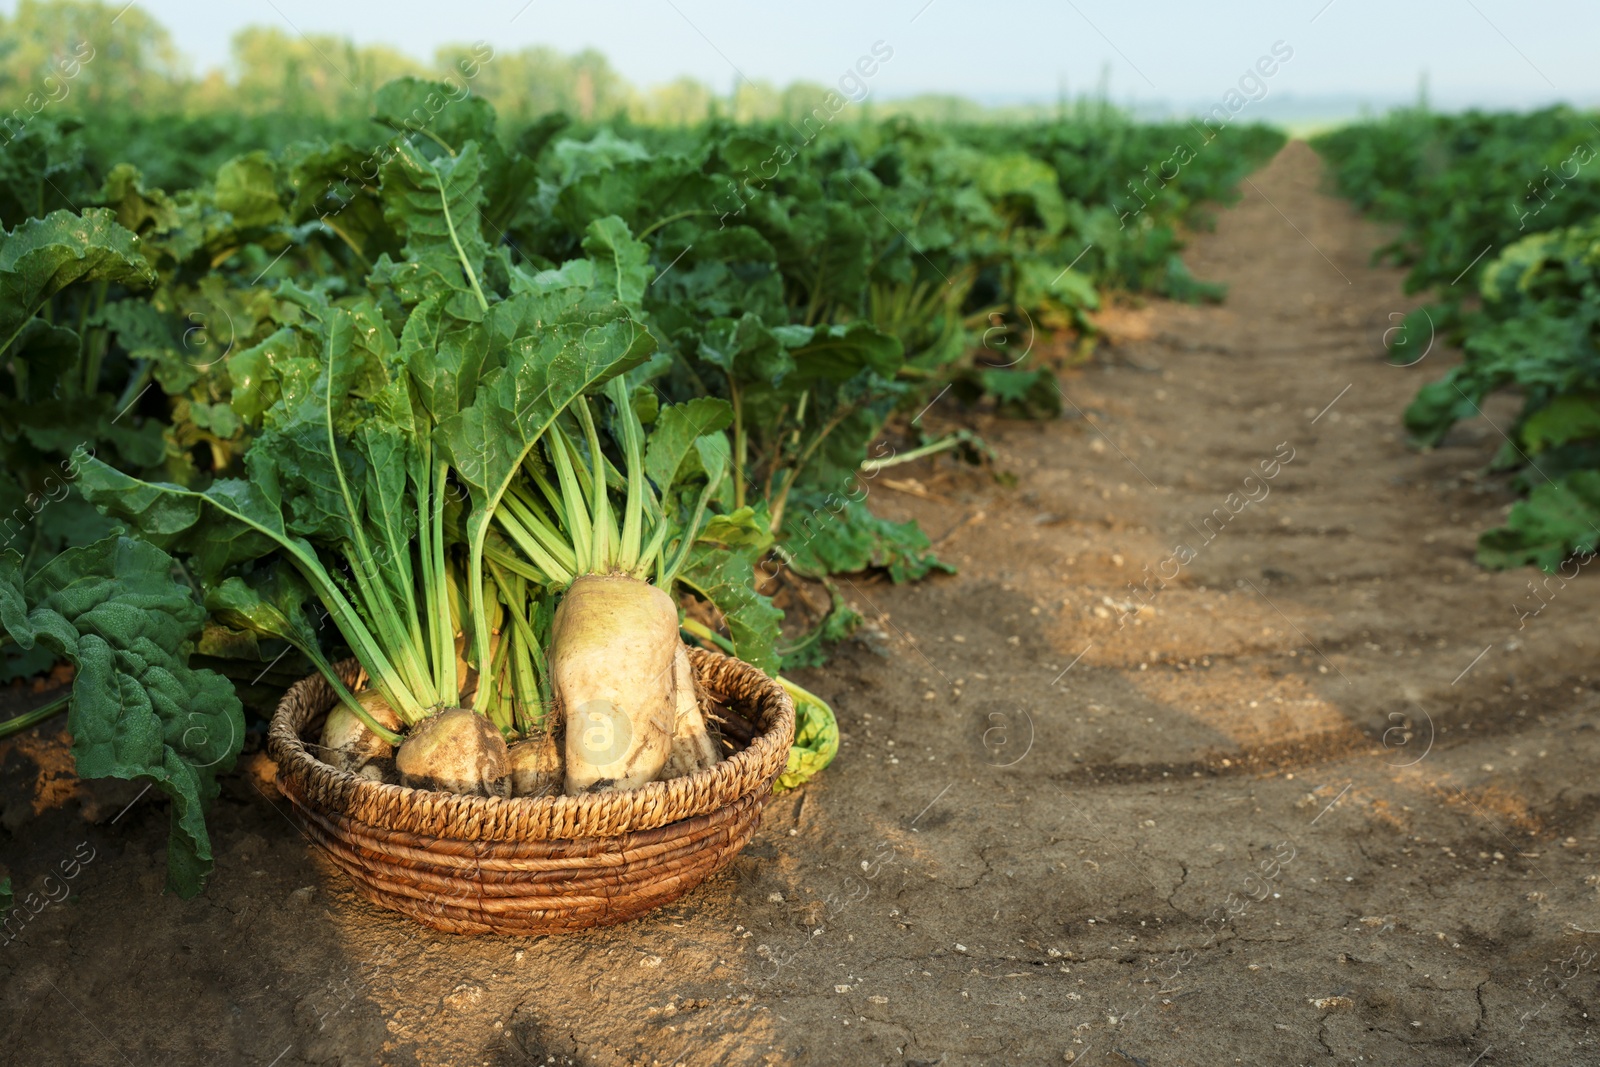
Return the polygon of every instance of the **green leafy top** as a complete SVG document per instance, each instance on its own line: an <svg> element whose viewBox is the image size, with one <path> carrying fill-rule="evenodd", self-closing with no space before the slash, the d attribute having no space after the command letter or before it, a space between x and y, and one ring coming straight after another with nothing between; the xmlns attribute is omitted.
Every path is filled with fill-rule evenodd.
<svg viewBox="0 0 1600 1067"><path fill-rule="evenodd" d="M91 207L80 214L59 210L42 219L28 219L0 239L0 354L5 350L50 297L77 281L110 281L139 285L154 284L155 274L139 251L138 238L119 224L111 210Z"/></svg>
<svg viewBox="0 0 1600 1067"><path fill-rule="evenodd" d="M41 645L75 666L68 721L78 773L85 778L110 777L149 781L172 800L172 831L168 852L168 885L185 897L198 892L213 863L202 807L217 794L216 776L231 769L244 740L243 712L228 680L212 671L191 669L186 662L206 615L189 590L174 580L174 560L154 545L122 536L66 550L26 579L10 563L0 562L0 630L22 649Z"/></svg>

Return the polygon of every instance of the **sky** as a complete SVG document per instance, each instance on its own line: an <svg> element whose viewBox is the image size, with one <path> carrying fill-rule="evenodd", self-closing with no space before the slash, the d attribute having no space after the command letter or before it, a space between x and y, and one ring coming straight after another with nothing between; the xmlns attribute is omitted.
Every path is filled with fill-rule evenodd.
<svg viewBox="0 0 1600 1067"><path fill-rule="evenodd" d="M1071 95L1094 91L1104 75L1115 102L1188 110L1219 100L1265 56L1275 70L1258 93L1263 111L1316 98L1383 104L1413 100L1425 71L1431 100L1439 106L1526 107L1549 101L1600 102L1600 65L1593 58L1600 31L1600 5L1593 0L1218 0L1212 2L1100 0L814 0L806 4L759 5L749 0L453 0L140 0L139 6L160 20L198 69L226 64L230 35L249 24L281 25L290 32L339 34L427 58L438 43L483 40L500 49L542 44L569 52L591 47L603 52L628 81L649 87L687 74L727 91L739 77L782 84L799 79L831 84L877 45L893 52L869 81L870 93L887 97L949 91L988 103L1053 102L1064 81ZM1291 57L1273 63L1273 45Z"/></svg>

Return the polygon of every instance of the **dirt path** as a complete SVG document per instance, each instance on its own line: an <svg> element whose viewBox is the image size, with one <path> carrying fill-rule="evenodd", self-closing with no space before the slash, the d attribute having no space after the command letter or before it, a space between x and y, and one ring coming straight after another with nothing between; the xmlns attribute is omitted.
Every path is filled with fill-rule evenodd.
<svg viewBox="0 0 1600 1067"><path fill-rule="evenodd" d="M1571 1064L1600 1061L1592 1019L1600 938L1597 692L1589 677L1596 589L1587 575L1532 599L1529 572L1487 575L1470 561L1476 532L1497 521L1510 495L1480 474L1499 437L1488 421L1474 422L1429 456L1407 451L1397 428L1406 399L1448 356L1402 371L1377 356L1389 314L1410 309L1395 272L1366 267L1379 232L1318 190L1320 165L1304 145L1290 145L1186 256L1196 274L1232 285L1223 308L1159 305L1127 317L1136 336L1065 380L1069 420L985 426L1014 487L948 459L884 471L871 488L880 513L920 519L963 573L897 589L877 579L844 586L871 624L807 683L835 702L847 743L823 779L772 806L762 832L729 873L652 918L615 930L548 940L443 938L364 906L316 862L277 806L247 776L233 780L217 814L218 876L203 899L185 903L160 894L164 815L147 801L111 821L132 795L55 785L44 803L26 796L37 739L6 750L3 858L26 891L84 841L94 850L70 890L0 951L0 1060L32 1064L980 1064Z"/></svg>

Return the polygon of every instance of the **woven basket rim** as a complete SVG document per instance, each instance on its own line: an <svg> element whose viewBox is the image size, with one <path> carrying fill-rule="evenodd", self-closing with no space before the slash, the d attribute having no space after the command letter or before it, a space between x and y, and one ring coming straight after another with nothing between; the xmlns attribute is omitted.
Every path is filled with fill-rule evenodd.
<svg viewBox="0 0 1600 1067"><path fill-rule="evenodd" d="M750 715L758 730L746 748L693 775L650 783L638 789L571 796L498 798L460 795L376 782L333 767L312 754L299 732L338 700L332 688L320 674L311 675L290 686L273 714L267 747L278 768L278 777L298 803L344 815L372 826L454 840L489 841L614 837L708 814L752 792L769 790L786 767L795 727L795 711L787 690L754 666L712 650L689 648L689 654L702 685ZM347 684L353 684L360 667L348 659L335 667Z"/></svg>

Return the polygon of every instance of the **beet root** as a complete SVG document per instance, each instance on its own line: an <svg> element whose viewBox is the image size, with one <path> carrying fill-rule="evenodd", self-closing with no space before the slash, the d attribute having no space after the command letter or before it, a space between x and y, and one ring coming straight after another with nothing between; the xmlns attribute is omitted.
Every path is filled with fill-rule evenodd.
<svg viewBox="0 0 1600 1067"><path fill-rule="evenodd" d="M417 723L396 751L395 762L402 784L415 788L478 796L508 796L510 783L508 746L500 733L485 717L465 708L449 708Z"/></svg>
<svg viewBox="0 0 1600 1067"><path fill-rule="evenodd" d="M394 765L395 747L376 734L345 703L339 702L329 713L321 735L321 757L328 765L380 783L389 777ZM404 725L388 703L377 690L367 689L355 695L362 709L380 725L397 733L404 731Z"/></svg>

